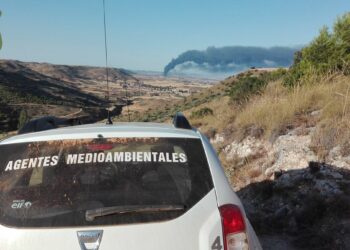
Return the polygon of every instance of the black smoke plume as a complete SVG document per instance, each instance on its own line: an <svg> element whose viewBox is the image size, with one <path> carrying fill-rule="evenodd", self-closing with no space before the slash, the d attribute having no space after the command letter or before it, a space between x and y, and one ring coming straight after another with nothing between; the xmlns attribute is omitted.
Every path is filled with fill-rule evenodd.
<svg viewBox="0 0 350 250"><path fill-rule="evenodd" d="M164 75L168 75L172 71L180 71L192 68L208 72L217 73L231 72L233 73L238 72L251 67L286 67L292 64L294 54L297 50L297 48L283 47L273 47L269 48L246 46L230 46L221 48L209 47L205 51L194 50L190 50L183 53L166 65L164 69Z"/></svg>

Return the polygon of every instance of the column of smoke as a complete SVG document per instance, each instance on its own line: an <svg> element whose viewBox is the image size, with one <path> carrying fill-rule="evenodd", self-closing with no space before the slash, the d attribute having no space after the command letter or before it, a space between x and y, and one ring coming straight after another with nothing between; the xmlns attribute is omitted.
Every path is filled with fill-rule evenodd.
<svg viewBox="0 0 350 250"><path fill-rule="evenodd" d="M164 75L185 72L205 72L217 74L224 73L235 73L251 67L286 67L290 66L293 60L293 56L297 49L298 48L282 47L273 47L269 48L237 46L233 46L229 47L224 47L220 48L210 47L203 51L191 50L184 52L170 62L164 69Z"/></svg>

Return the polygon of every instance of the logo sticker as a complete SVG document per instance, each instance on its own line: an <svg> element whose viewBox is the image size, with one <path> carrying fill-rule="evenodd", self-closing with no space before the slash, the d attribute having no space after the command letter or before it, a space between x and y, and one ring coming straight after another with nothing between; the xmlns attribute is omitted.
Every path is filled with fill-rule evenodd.
<svg viewBox="0 0 350 250"><path fill-rule="evenodd" d="M82 250L98 250L99 248L103 233L103 230L95 230L91 231L79 231L78 230L77 235L81 249Z"/></svg>
<svg viewBox="0 0 350 250"><path fill-rule="evenodd" d="M21 200L13 200L13 202L11 206L11 208L16 209L26 208L30 208L32 205L33 204L29 201Z"/></svg>

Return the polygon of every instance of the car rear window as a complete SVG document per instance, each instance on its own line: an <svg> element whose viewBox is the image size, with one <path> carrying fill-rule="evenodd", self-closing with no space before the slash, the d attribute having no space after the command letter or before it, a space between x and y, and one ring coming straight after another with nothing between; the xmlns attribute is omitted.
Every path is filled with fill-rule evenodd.
<svg viewBox="0 0 350 250"><path fill-rule="evenodd" d="M0 145L0 223L12 227L55 227L127 224L168 220L180 216L202 199L213 187L208 165L201 141L197 139L171 138L102 138L95 139L49 141ZM183 206L184 210L136 212L99 216L90 221L86 219L86 211L116 206L125 207L133 206L146 207L159 205Z"/></svg>

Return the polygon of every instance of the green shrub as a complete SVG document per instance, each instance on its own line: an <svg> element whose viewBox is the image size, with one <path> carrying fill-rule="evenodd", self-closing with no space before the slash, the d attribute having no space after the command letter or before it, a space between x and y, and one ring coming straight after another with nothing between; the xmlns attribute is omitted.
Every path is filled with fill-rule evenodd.
<svg viewBox="0 0 350 250"><path fill-rule="evenodd" d="M268 82L275 81L279 80L284 78L288 72L288 70L283 68L279 68L279 69L269 72L265 72L260 76L258 77L260 78L264 81Z"/></svg>
<svg viewBox="0 0 350 250"><path fill-rule="evenodd" d="M201 118L205 116L212 115L213 115L213 110L207 107L205 107L200 109L196 111L194 111L192 112L190 118Z"/></svg>
<svg viewBox="0 0 350 250"><path fill-rule="evenodd" d="M234 84L230 90L229 95L233 101L240 103L247 100L251 95L259 93L267 84L267 81L260 79L262 78L247 76L249 77L244 77L240 79Z"/></svg>

